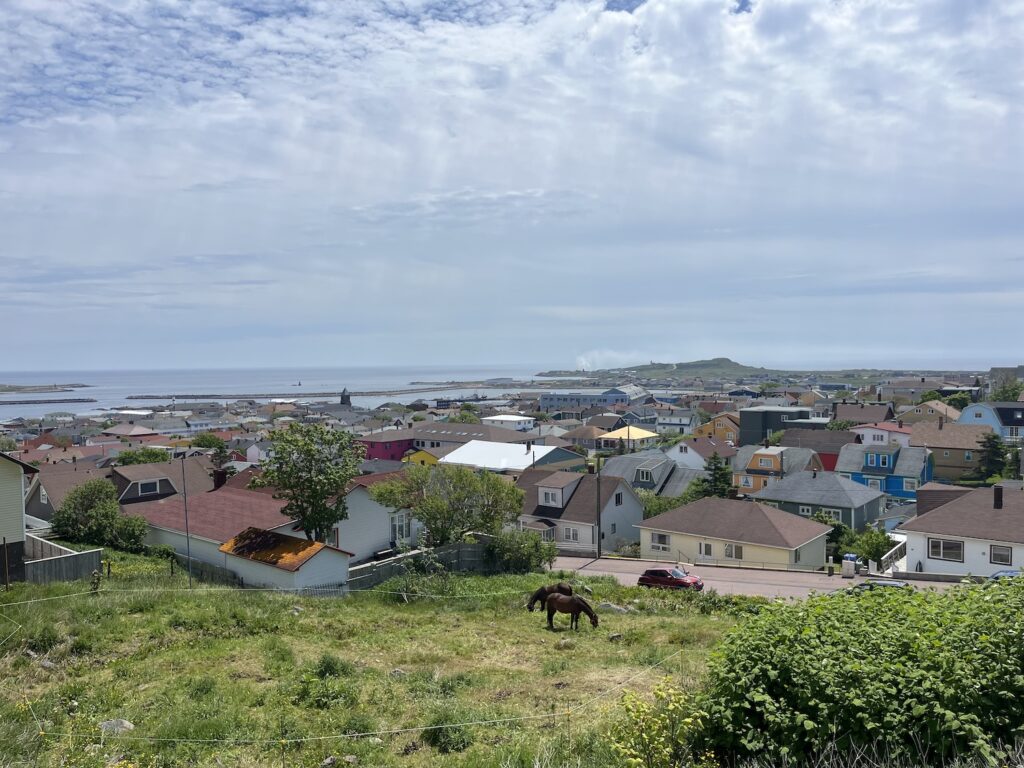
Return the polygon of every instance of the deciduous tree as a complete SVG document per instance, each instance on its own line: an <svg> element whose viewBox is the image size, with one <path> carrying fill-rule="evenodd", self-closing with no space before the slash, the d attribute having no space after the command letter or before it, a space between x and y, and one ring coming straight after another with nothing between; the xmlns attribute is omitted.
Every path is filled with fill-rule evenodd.
<svg viewBox="0 0 1024 768"><path fill-rule="evenodd" d="M298 521L308 539L325 542L329 532L336 523L347 518L346 493L348 485L359 473L359 468L364 456L364 449L350 433L331 430L322 426L296 423L285 429L270 432L274 450L264 464L263 472L249 483L253 487L274 487L274 498L284 500L283 514Z"/></svg>
<svg viewBox="0 0 1024 768"><path fill-rule="evenodd" d="M151 447L143 447L138 449L132 449L121 451L117 456L117 463L122 466L126 465L159 463L169 461L169 454L163 449Z"/></svg>
<svg viewBox="0 0 1024 768"><path fill-rule="evenodd" d="M477 473L468 468L448 465L423 466L411 465L395 479L374 485L370 490L371 495L379 504L396 509L407 509L425 526L429 544L440 545L455 541L468 532L499 533L505 525L515 521L522 511L523 492L514 485L497 475L486 471Z"/></svg>

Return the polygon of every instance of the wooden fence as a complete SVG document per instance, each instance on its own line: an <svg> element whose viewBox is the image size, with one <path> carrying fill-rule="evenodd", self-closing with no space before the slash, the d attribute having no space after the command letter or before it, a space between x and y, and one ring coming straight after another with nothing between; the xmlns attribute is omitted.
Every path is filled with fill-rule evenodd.
<svg viewBox="0 0 1024 768"><path fill-rule="evenodd" d="M349 569L348 586L350 590L362 590L371 589L393 577L406 573L406 561L429 552L448 572L477 573L490 573L495 569L487 553L487 542L475 542L473 543L455 543L434 548L430 550L414 550L387 560L355 566Z"/></svg>
<svg viewBox="0 0 1024 768"><path fill-rule="evenodd" d="M93 572L101 570L102 549L95 549L81 552L75 551L31 535L25 535L25 581L33 583L44 584L60 581L72 581L90 578Z"/></svg>

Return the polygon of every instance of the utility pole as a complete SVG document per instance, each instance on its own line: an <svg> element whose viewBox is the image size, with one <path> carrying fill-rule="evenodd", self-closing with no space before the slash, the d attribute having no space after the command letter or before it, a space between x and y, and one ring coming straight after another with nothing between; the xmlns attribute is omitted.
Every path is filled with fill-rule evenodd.
<svg viewBox="0 0 1024 768"><path fill-rule="evenodd" d="M187 497L187 488L185 468L185 456L181 456L182 483L182 487L184 510L185 536L186 540L186 555L187 561L189 589L192 590L192 566L190 550L189 520L188 516Z"/></svg>

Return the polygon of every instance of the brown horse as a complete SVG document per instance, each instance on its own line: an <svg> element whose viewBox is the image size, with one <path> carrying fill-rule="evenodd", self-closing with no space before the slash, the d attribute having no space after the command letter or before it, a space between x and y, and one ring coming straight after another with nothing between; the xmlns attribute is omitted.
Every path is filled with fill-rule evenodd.
<svg viewBox="0 0 1024 768"><path fill-rule="evenodd" d="M544 605L549 595L554 594L560 594L570 596L573 594L572 587L568 584L560 581L559 583L540 587L531 597L526 608L533 613L535 604L539 602Z"/></svg>
<svg viewBox="0 0 1024 768"><path fill-rule="evenodd" d="M548 628L554 631L553 618L556 612L570 613L570 629L577 629L580 612L587 614L593 627L598 627L598 617L592 608L581 596L567 596L555 593L548 596L546 603L548 622Z"/></svg>

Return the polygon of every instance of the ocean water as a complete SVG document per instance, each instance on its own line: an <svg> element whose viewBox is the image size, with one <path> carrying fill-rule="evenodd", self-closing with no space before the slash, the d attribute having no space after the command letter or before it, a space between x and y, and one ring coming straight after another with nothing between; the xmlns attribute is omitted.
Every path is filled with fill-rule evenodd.
<svg viewBox="0 0 1024 768"><path fill-rule="evenodd" d="M39 385L79 383L89 385L71 392L53 393L0 393L0 420L18 417L36 417L55 412L89 413L121 406L144 408L162 404L163 400L128 400L130 395L181 395L211 393L230 395L235 394L275 393L289 397L303 398L305 393L341 391L344 387L352 391L376 391L420 387L411 382L480 381L495 378L512 378L522 381L532 380L536 372L517 366L494 365L483 367L440 366L261 369L159 370L153 371L35 371L0 373L0 384ZM371 408L388 401L409 402L419 398L429 399L439 396L501 395L513 388L499 386L492 388L476 388L428 392L393 396L353 397L353 405ZM24 405L5 404L10 400L91 397L97 402Z"/></svg>

